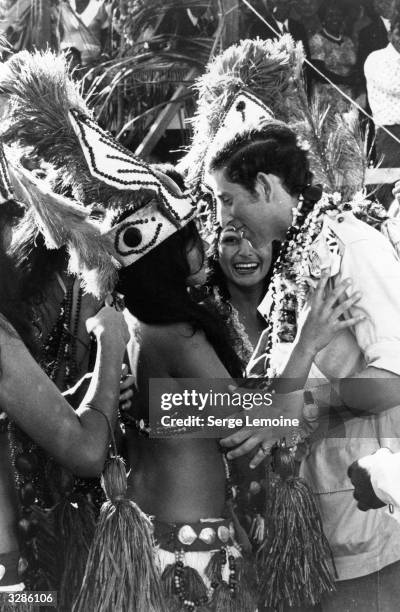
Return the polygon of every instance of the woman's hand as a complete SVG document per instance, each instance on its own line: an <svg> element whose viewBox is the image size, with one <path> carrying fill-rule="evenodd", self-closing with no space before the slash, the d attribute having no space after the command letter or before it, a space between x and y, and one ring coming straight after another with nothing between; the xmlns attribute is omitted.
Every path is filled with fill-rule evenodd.
<svg viewBox="0 0 400 612"><path fill-rule="evenodd" d="M300 332L298 343L305 353L310 353L313 357L321 350L326 347L339 332L356 324L360 321L366 318L364 314L344 319L343 315L349 312L352 306L358 302L361 297L361 292L355 292L346 299L345 294L351 285L351 281L348 279L342 282L333 290L326 291L326 287L329 277L329 271L325 271L322 275L310 303L309 311Z"/></svg>
<svg viewBox="0 0 400 612"><path fill-rule="evenodd" d="M95 316L89 318L86 322L86 327L89 334L93 334L98 341L102 338L118 340L122 342L125 346L127 344L130 338L128 327L125 321L123 313L110 306L103 306Z"/></svg>

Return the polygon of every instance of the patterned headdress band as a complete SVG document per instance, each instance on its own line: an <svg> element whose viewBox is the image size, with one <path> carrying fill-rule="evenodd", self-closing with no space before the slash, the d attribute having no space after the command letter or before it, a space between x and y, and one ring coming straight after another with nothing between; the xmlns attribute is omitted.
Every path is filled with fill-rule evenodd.
<svg viewBox="0 0 400 612"><path fill-rule="evenodd" d="M146 189L154 192L154 198L146 205L136 210L132 207L132 214L124 218L123 222L116 224L107 234L113 239L115 250L115 257L121 265L125 267L132 264L194 218L197 211L195 203L190 193L182 194L173 181L160 173L154 172L150 166L119 144L111 135L100 128L97 123L73 108L70 112L70 121L78 137L91 174L101 181L120 190L137 191Z"/></svg>
<svg viewBox="0 0 400 612"><path fill-rule="evenodd" d="M8 165L6 159L2 142L0 140L0 205L1 205L11 200L14 200L14 193L11 182L8 169Z"/></svg>
<svg viewBox="0 0 400 612"><path fill-rule="evenodd" d="M259 128L260 124L266 121L272 121L274 116L270 108L254 95L246 90L240 90L234 97L227 108L220 125L207 152L203 171L205 170L212 155L222 149L235 135L252 128Z"/></svg>

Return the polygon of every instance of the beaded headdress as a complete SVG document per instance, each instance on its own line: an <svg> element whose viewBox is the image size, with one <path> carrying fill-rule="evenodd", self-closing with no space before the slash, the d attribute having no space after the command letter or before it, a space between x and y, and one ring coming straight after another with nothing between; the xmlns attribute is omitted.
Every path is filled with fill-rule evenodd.
<svg viewBox="0 0 400 612"><path fill-rule="evenodd" d="M123 222L115 224L107 234L112 238L114 246L114 256L124 267L132 264L190 221L196 213L196 207L192 196L188 194L181 194L179 188L167 177L153 171L150 166L119 144L111 135L100 128L96 122L73 108L70 112L70 121L77 135L91 174L101 181L120 190L138 191L144 188L155 193L146 206L133 210L131 215L125 216Z"/></svg>
<svg viewBox="0 0 400 612"><path fill-rule="evenodd" d="M9 175L7 162L5 156L3 145L0 140L0 205L1 205L10 200L14 199L14 195Z"/></svg>
<svg viewBox="0 0 400 612"><path fill-rule="evenodd" d="M205 166L207 166L207 160L212 156L213 152L220 150L236 134L253 127L257 128L262 122L273 120L274 116L271 109L257 97L249 91L243 89L236 93L227 108L222 119L219 127L207 151L205 162Z"/></svg>
<svg viewBox="0 0 400 612"><path fill-rule="evenodd" d="M31 190L33 194L46 193L42 204L39 197L34 196L34 206L40 210L42 232L47 226L47 235L57 236L53 242L59 244L62 236L71 245L76 261L87 259L87 253L82 254L81 241L71 239L68 223L73 223L74 231L91 237L92 250L96 251L95 236L99 236L99 250L105 243L116 268L131 265L194 218L197 210L193 198L188 193L183 194L172 180L132 154L94 121L77 85L70 77L65 59L50 52L30 53L24 51L15 55L0 68L0 93L11 101L2 129L5 142L29 147L31 154L52 165L57 175L57 189L71 196L86 207L93 206L107 210L104 223L96 227L87 217L81 217L79 226L76 208L69 215L68 199L57 196L50 190L20 171L19 182L24 183L27 198ZM93 276L89 284L92 291L99 295L110 289L111 279L100 274L97 287Z"/></svg>
<svg viewBox="0 0 400 612"><path fill-rule="evenodd" d="M188 154L181 163L181 168L186 170L189 182L196 186L201 182L211 143L215 142L218 133L236 95L241 92L256 98L259 104L263 104L277 121L282 121L294 129L301 145L308 150L311 170L314 176L314 182L320 184L330 192L340 192L345 199L349 199L363 187L366 162L362 143L356 126L349 123L341 116L337 114L321 99L315 96L311 103L306 91L302 64L304 55L301 43L295 43L287 33L277 40L243 40L225 50L209 62L204 73L198 80L196 84L199 95L197 112L193 120L193 139ZM232 122L231 132L232 136L237 132L238 122Z"/></svg>

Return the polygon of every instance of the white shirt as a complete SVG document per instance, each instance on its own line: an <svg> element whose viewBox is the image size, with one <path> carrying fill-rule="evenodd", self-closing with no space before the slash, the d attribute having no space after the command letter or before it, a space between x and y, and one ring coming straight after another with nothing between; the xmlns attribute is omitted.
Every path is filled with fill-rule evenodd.
<svg viewBox="0 0 400 612"><path fill-rule="evenodd" d="M332 394L325 399L329 409L329 434L312 443L310 455L303 460L300 473L307 481L318 496L325 533L332 548L339 579L346 580L372 573L400 559L400 526L387 516L384 509L364 514L359 511L353 498L353 487L347 475L347 469L352 462L376 451L381 446L386 446L395 452L400 451L400 432L399 407L384 411L378 417L359 415L348 409ZM360 290L361 298L350 310L351 317L364 313L368 317L338 336L317 356L316 365L328 379L349 377L370 366L400 375L400 260L390 241L380 232L355 218L351 212L345 212L332 218L326 214L321 234L312 246L310 262L320 262L321 268L330 267L334 287L348 277L353 281L349 294Z"/></svg>
<svg viewBox="0 0 400 612"><path fill-rule="evenodd" d="M385 48L371 53L367 58L364 67L369 102L375 122L379 125L400 125L400 52L399 54L390 42Z"/></svg>
<svg viewBox="0 0 400 612"><path fill-rule="evenodd" d="M385 503L393 505L393 511L389 513L400 523L400 453L393 453L387 447L378 449L374 454L361 458L358 462L360 466L367 470L370 475L372 487L376 495Z"/></svg>
<svg viewBox="0 0 400 612"><path fill-rule="evenodd" d="M287 19L283 22L281 22L275 19L277 25L281 33L282 34L287 33L289 32L288 25L288 19Z"/></svg>

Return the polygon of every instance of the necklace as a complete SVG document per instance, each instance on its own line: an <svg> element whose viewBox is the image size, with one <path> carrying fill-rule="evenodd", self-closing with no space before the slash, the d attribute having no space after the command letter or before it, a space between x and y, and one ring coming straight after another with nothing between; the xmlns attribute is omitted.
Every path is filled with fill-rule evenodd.
<svg viewBox="0 0 400 612"><path fill-rule="evenodd" d="M244 368L245 368L254 350L244 326L240 320L238 311L237 310L228 299L224 299L218 286L214 286L212 289L212 299L220 315L226 322L230 338L230 340L234 350L242 362Z"/></svg>
<svg viewBox="0 0 400 612"><path fill-rule="evenodd" d="M71 279L70 283L60 308L60 312L56 323L50 333L42 352L41 365L51 379L57 382L60 388L69 388L76 380L78 372L78 367L76 361L76 346L82 296L82 290L79 286L76 300L75 313L72 318L74 299L75 279Z"/></svg>
<svg viewBox="0 0 400 612"><path fill-rule="evenodd" d="M336 43L340 44L343 42L343 38L341 34L339 37L337 37L331 34L323 27L322 30L323 34L330 40Z"/></svg>
<svg viewBox="0 0 400 612"><path fill-rule="evenodd" d="M18 523L18 530L21 538L22 554L21 566L24 572L23 580L32 588L42 582L44 574L36 559L36 529L37 517L43 513L43 517L47 516L48 508L67 496L80 492L89 494L96 502L100 502L98 491L91 485L77 479L66 470L61 468L50 458L22 431L13 423L9 423L9 434L11 458L14 469L15 479L21 502L21 518ZM77 293L75 279L70 279L62 302L57 320L51 331L43 348L39 363L48 376L63 390L76 382L78 371L76 360L76 343L81 310L82 291L79 286Z"/></svg>
<svg viewBox="0 0 400 612"><path fill-rule="evenodd" d="M288 230L275 264L271 282L267 293L266 302L270 307L267 326L268 332L268 337L264 370L270 384L276 373L273 367L273 354L278 342L291 342L296 338L298 312L305 302L310 289L308 279L312 263L310 259L310 253L312 246L322 229L324 216L337 218L339 222L343 220L342 213L351 211L356 218L379 230L388 217L382 206L366 199L363 193L356 194L351 202L343 202L339 193L328 194L323 193L317 203L305 214L294 215L294 222ZM318 280L321 270L317 269L315 275ZM299 201L300 211L304 202Z"/></svg>

